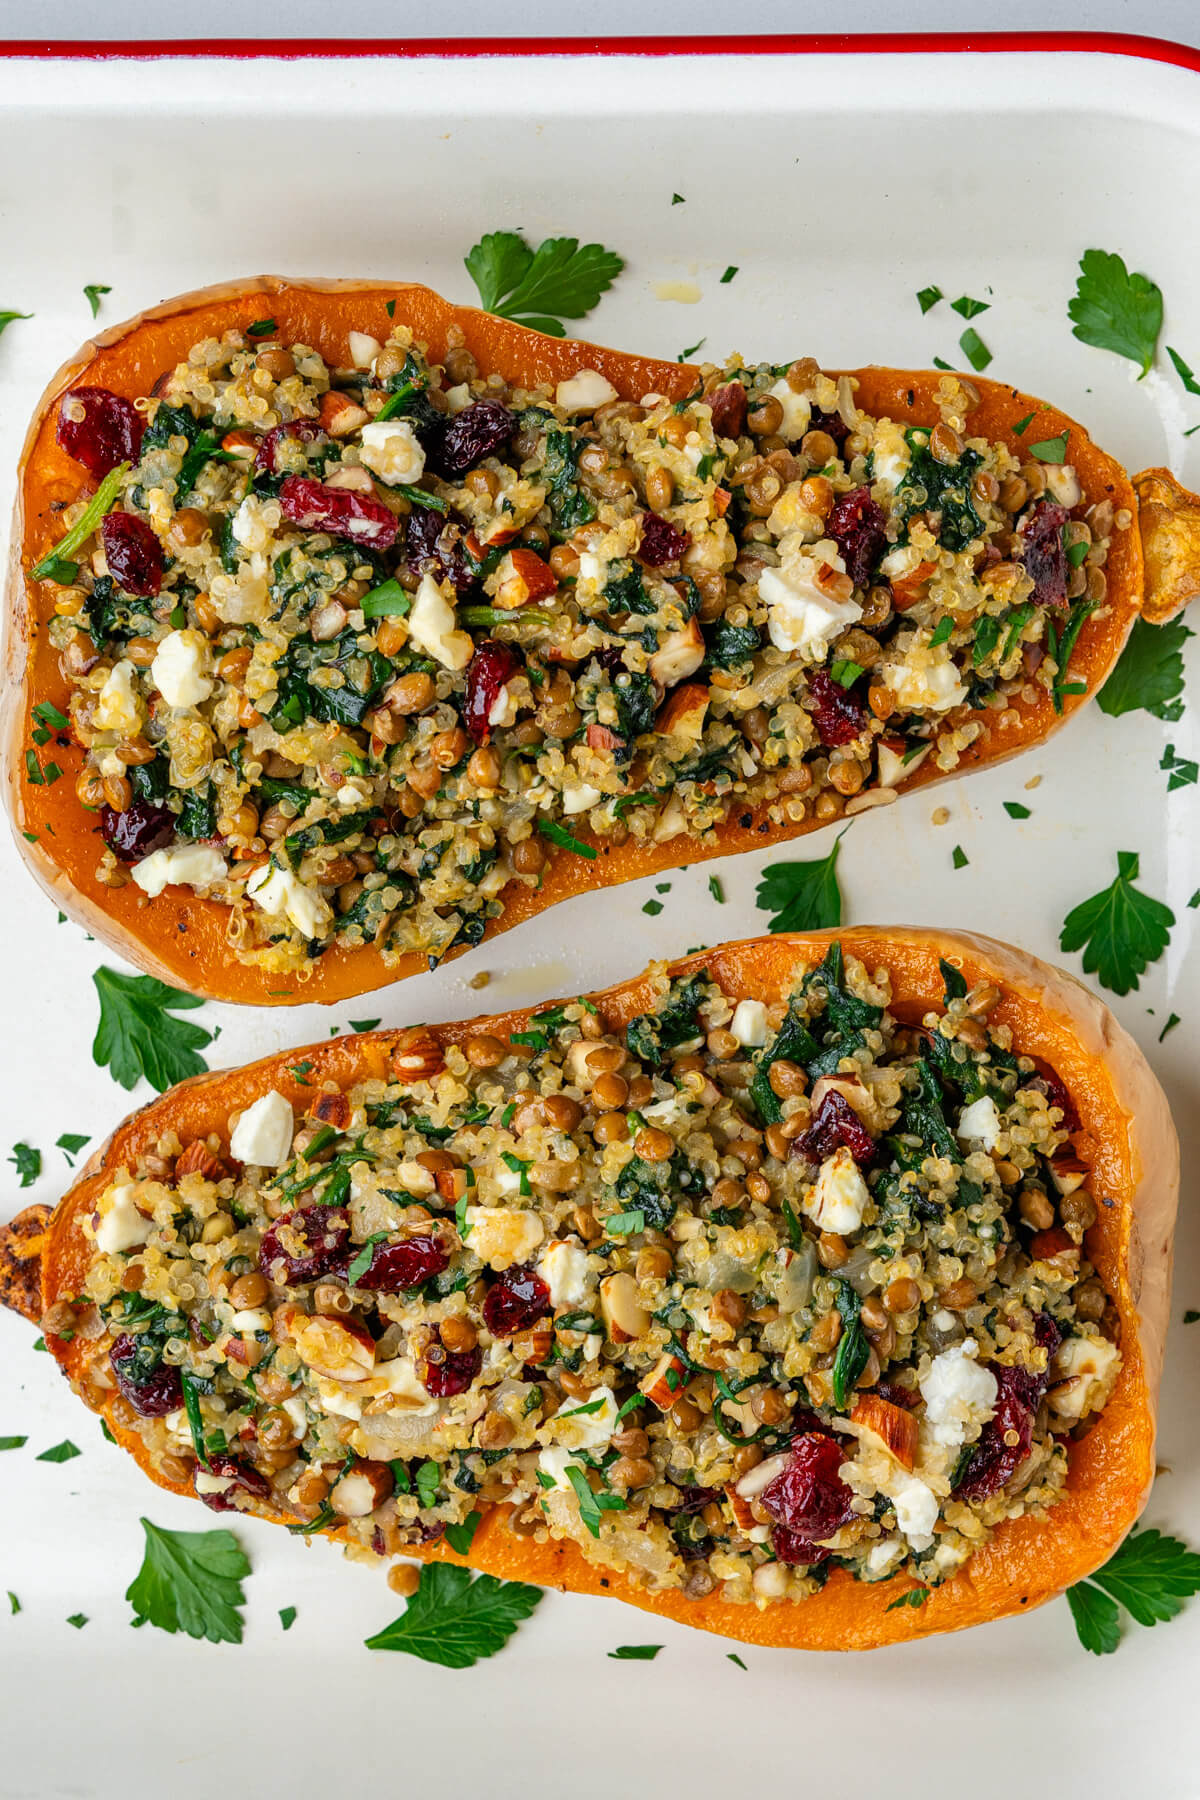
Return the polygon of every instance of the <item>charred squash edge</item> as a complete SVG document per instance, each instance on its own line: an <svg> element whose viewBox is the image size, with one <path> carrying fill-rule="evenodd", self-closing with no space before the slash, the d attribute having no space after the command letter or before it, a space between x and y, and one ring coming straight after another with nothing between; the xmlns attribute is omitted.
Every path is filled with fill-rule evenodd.
<svg viewBox="0 0 1200 1800"><path fill-rule="evenodd" d="M1018 1049L1052 1063L1071 1093L1083 1125L1074 1141L1090 1168L1099 1215L1087 1248L1121 1317L1123 1365L1113 1394L1092 1430L1070 1446L1066 1494L1046 1515L1003 1522L963 1569L918 1607L887 1610L902 1584L865 1585L836 1570L823 1590L799 1604L757 1608L641 1591L621 1575L594 1568L571 1543L532 1544L506 1530L503 1507L490 1510L477 1532L468 1562L477 1569L551 1588L615 1596L641 1608L743 1642L803 1649L865 1649L960 1628L1026 1610L1051 1598L1104 1562L1135 1522L1153 1482L1156 1401L1169 1308L1173 1225L1178 1193L1178 1145L1165 1097L1140 1050L1099 1000L1072 977L994 939L946 930L868 928L749 940L688 957L671 966L677 977L706 967L730 996L782 997L836 936L848 953L891 972L893 1013L912 1022L941 1002L940 956L960 966L969 984L993 982L1003 994L991 1020L1011 1026ZM20 1285L29 1291L31 1259L39 1259L43 1308L77 1293L92 1252L81 1225L114 1173L172 1128L185 1142L214 1131L225 1137L229 1115L274 1086L303 1111L316 1084L384 1075L397 1033L385 1031L321 1042L302 1051L311 1085L302 1087L290 1071L299 1054L292 1050L239 1069L185 1081L123 1122L90 1161L51 1217L35 1207L0 1233L0 1295L20 1308ZM644 974L593 996L606 1026L618 1028L652 1002ZM440 1041L460 1043L480 1027L504 1033L527 1026L528 1011L432 1027ZM69 1377L79 1373L87 1346L47 1335L48 1347ZM141 1439L108 1419L115 1437L146 1467ZM412 1555L464 1562L441 1545Z"/></svg>

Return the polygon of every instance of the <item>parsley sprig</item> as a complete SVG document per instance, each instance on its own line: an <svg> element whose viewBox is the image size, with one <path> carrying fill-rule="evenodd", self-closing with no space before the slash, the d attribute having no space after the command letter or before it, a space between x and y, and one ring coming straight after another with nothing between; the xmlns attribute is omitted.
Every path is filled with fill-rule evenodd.
<svg viewBox="0 0 1200 1800"><path fill-rule="evenodd" d="M234 1643L242 1642L243 1621L239 1609L245 1602L241 1582L250 1572L250 1563L231 1532L223 1529L200 1532L175 1532L157 1526L144 1517L145 1553L141 1569L125 1594L134 1610L136 1624L147 1622L172 1634L182 1630L195 1639Z"/></svg>
<svg viewBox="0 0 1200 1800"><path fill-rule="evenodd" d="M1180 617L1162 626L1150 625L1140 616L1135 622L1119 661L1096 698L1101 710L1113 718L1141 708L1163 720L1174 721L1182 715L1185 674L1183 659L1184 644L1193 633Z"/></svg>
<svg viewBox="0 0 1200 1800"><path fill-rule="evenodd" d="M756 894L758 907L775 914L768 924L771 932L799 932L839 926L842 922L842 900L836 870L843 832L839 834L827 858L811 861L793 861L769 865L762 872Z"/></svg>
<svg viewBox="0 0 1200 1800"><path fill-rule="evenodd" d="M1095 974L1102 985L1121 996L1136 989L1147 966L1165 952L1175 920L1174 912L1163 903L1141 892L1133 884L1139 873L1139 857L1136 853L1117 851L1118 875L1110 886L1077 905L1065 918L1060 936L1060 947L1069 953L1083 948L1083 970Z"/></svg>
<svg viewBox="0 0 1200 1800"><path fill-rule="evenodd" d="M1190 1551L1183 1543L1152 1528L1133 1532L1099 1571L1068 1589L1066 1595L1079 1639L1086 1651L1099 1655L1115 1652L1121 1640L1121 1608L1137 1623L1148 1627L1177 1617L1186 1599L1200 1591L1200 1554Z"/></svg>
<svg viewBox="0 0 1200 1800"><path fill-rule="evenodd" d="M507 1582L486 1574L473 1578L469 1570L454 1564L432 1564L423 1567L417 1590L408 1601L403 1615L365 1641L368 1648L406 1653L447 1668L464 1669L502 1649L522 1621L529 1618L543 1597L541 1589L522 1583Z"/></svg>
<svg viewBox="0 0 1200 1800"><path fill-rule="evenodd" d="M202 1006L203 1000L170 987L150 976L125 976L103 965L92 974L100 1002L100 1018L92 1048L94 1063L109 1067L114 1079L126 1089L132 1089L143 1075L159 1093L179 1081L205 1071L208 1066L198 1052L210 1042L212 1034L198 1025L176 1018L174 1013Z"/></svg>
<svg viewBox="0 0 1200 1800"><path fill-rule="evenodd" d="M625 265L621 257L597 244L580 245L576 237L547 238L534 251L518 232L502 231L485 235L466 256L465 265L478 290L482 307L487 311L552 336L565 336L563 320L581 318L591 311Z"/></svg>
<svg viewBox="0 0 1200 1800"><path fill-rule="evenodd" d="M1144 377L1152 365L1163 320L1163 296L1157 285L1147 275L1129 271L1120 255L1090 248L1081 258L1075 295L1067 307L1075 336L1086 344L1114 352L1136 363Z"/></svg>

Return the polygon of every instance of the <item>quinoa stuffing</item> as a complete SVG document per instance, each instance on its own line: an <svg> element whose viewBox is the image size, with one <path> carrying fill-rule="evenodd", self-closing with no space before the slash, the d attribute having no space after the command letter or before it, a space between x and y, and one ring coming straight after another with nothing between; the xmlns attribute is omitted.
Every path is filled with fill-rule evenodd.
<svg viewBox="0 0 1200 1800"><path fill-rule="evenodd" d="M1106 1404L1120 1367L1117 1316L1086 1254L1096 1206L1070 1135L1080 1123L1059 1076L987 1023L998 989L974 989L947 963L944 1010L904 1024L889 1012L889 974L845 958L837 942L780 1003L727 996L703 968L671 980L659 964L654 1009L613 1030L588 999L548 1007L507 1040L481 1028L452 1045L423 1028L362 1041L378 1073L343 1092L326 1082L300 1121L280 1092L268 1090L217 1133L184 1145L173 1133L106 1187L85 1230L95 1246L83 1293L45 1321L85 1345L80 1391L144 1440L153 1467L218 1508L282 1515L298 1532L342 1525L356 1554L396 1556L504 1504L505 1530L575 1542L589 1561L651 1587L761 1606L806 1598L839 1566L867 1583L906 1573L931 1587L956 1572L1001 1520L1052 1508L1064 1489L1070 1443Z"/></svg>
<svg viewBox="0 0 1200 1800"><path fill-rule="evenodd" d="M702 368L689 398L622 400L599 372L584 368L552 389L511 387L453 340L439 365L398 326L386 344L352 333L353 367L335 368L267 322L205 341L139 401L81 385L62 398L57 439L102 485L62 514L68 535L33 571L54 586L51 637L71 689L69 729L88 752L77 793L98 818L101 879L157 896L181 885L228 906L231 955L269 970L304 973L327 948L373 945L387 964L477 942L519 884L538 886L550 859L678 838L710 842L724 821L785 826L886 804L922 764L952 771L989 722L1003 733L1023 705L1072 692L1070 653L1087 614L1104 605L1107 545L1125 522L1106 500L1087 507L1072 464L1025 459L968 429L977 391L956 374L940 380L936 425L910 429L858 410L853 379L824 375L813 361Z"/></svg>

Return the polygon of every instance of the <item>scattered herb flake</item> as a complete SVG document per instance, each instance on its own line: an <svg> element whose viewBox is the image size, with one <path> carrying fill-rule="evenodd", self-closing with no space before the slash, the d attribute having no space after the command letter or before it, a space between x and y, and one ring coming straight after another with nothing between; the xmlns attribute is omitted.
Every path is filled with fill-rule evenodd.
<svg viewBox="0 0 1200 1800"><path fill-rule="evenodd" d="M1188 785L1195 785L1200 777L1200 767L1195 760L1182 758L1177 755L1173 744L1167 744L1159 765L1160 769L1169 771L1167 790L1171 792Z"/></svg>
<svg viewBox="0 0 1200 1800"><path fill-rule="evenodd" d="M952 309L965 319L970 319L985 311L990 309L990 303L979 300L964 294L950 303Z"/></svg>
<svg viewBox="0 0 1200 1800"><path fill-rule="evenodd" d="M84 1628L89 1621L88 1616L81 1613L76 1613L68 1616L66 1622L78 1630Z"/></svg>
<svg viewBox="0 0 1200 1800"><path fill-rule="evenodd" d="M887 1606L885 1610L890 1612L899 1608L918 1608L924 1605L931 1591L928 1587L913 1587L900 1595Z"/></svg>
<svg viewBox="0 0 1200 1800"><path fill-rule="evenodd" d="M7 1160L14 1165L21 1188L28 1188L34 1183L41 1172L42 1160L40 1151L23 1142L18 1142L13 1146L13 1150Z"/></svg>
<svg viewBox="0 0 1200 1800"><path fill-rule="evenodd" d="M665 1646L658 1644L641 1644L639 1645L623 1645L606 1654L610 1660L653 1661Z"/></svg>
<svg viewBox="0 0 1200 1800"><path fill-rule="evenodd" d="M662 913L663 909L662 903L655 899L651 899L644 904L641 910L646 914L650 916L656 916Z"/></svg>
<svg viewBox="0 0 1200 1800"><path fill-rule="evenodd" d="M15 1450L23 1447L28 1442L28 1438L25 1434L0 1437L0 1452Z"/></svg>
<svg viewBox="0 0 1200 1800"><path fill-rule="evenodd" d="M1031 818L1031 809L1021 803L1005 801L1003 805L1005 811L1013 819L1021 820Z"/></svg>
<svg viewBox="0 0 1200 1800"><path fill-rule="evenodd" d="M744 1672L748 1672L747 1666L741 1657L736 1653L728 1653L726 1658Z"/></svg>
<svg viewBox="0 0 1200 1800"><path fill-rule="evenodd" d="M930 285L917 292L916 296L922 315L926 314L944 297L941 289L935 285Z"/></svg>
<svg viewBox="0 0 1200 1800"><path fill-rule="evenodd" d="M112 290L110 285L91 283L84 286L83 291L89 303L93 320L98 316L102 296L108 295Z"/></svg>
<svg viewBox="0 0 1200 1800"><path fill-rule="evenodd" d="M297 1609L293 1606L287 1606L278 1611L282 1629L285 1632L289 1630L297 1618Z"/></svg>
<svg viewBox="0 0 1200 1800"><path fill-rule="evenodd" d="M965 853L960 845L955 845L952 852L952 865L955 870L959 870L964 867L968 866L969 860Z"/></svg>
<svg viewBox="0 0 1200 1800"><path fill-rule="evenodd" d="M993 359L992 354L973 327L969 327L960 335L959 346L975 372L982 372L988 367Z"/></svg>
<svg viewBox="0 0 1200 1800"><path fill-rule="evenodd" d="M715 875L710 875L708 879L708 886L710 894L714 901L719 904L725 904L725 896L720 878Z"/></svg>
<svg viewBox="0 0 1200 1800"><path fill-rule="evenodd" d="M67 1439L37 1455L37 1461L52 1463L65 1463L83 1454L71 1440Z"/></svg>
<svg viewBox="0 0 1200 1800"><path fill-rule="evenodd" d="M1047 464L1064 464L1069 438L1069 429L1065 429L1055 437L1031 444L1028 448L1031 455Z"/></svg>
<svg viewBox="0 0 1200 1800"><path fill-rule="evenodd" d="M1013 428L1014 435L1022 438L1036 414L1032 410L1021 419Z"/></svg>
<svg viewBox="0 0 1200 1800"><path fill-rule="evenodd" d="M1167 345L1167 353L1186 391L1190 394L1200 396L1200 385L1196 381L1193 371L1174 348Z"/></svg>
<svg viewBox="0 0 1200 1800"><path fill-rule="evenodd" d="M481 1512L473 1509L461 1523L448 1525L444 1534L446 1540L457 1554L467 1556L482 1518Z"/></svg>
<svg viewBox="0 0 1200 1800"><path fill-rule="evenodd" d="M0 334L2 334L10 324L18 320L26 320L35 316L11 310L2 310L0 314Z"/></svg>
<svg viewBox="0 0 1200 1800"><path fill-rule="evenodd" d="M1180 1016L1172 1011L1159 1035L1158 1042L1162 1043L1167 1035L1181 1022Z"/></svg>
<svg viewBox="0 0 1200 1800"><path fill-rule="evenodd" d="M356 1021L350 1019L349 1023L352 1030L356 1033L362 1033L377 1029L381 1023L381 1018Z"/></svg>
<svg viewBox="0 0 1200 1800"><path fill-rule="evenodd" d="M582 842L555 821L539 818L537 827L541 833L560 847L589 860L596 860L597 852L595 847Z"/></svg>
<svg viewBox="0 0 1200 1800"><path fill-rule="evenodd" d="M738 273L739 269L737 265L728 265L720 278L721 284L726 284L732 281Z"/></svg>

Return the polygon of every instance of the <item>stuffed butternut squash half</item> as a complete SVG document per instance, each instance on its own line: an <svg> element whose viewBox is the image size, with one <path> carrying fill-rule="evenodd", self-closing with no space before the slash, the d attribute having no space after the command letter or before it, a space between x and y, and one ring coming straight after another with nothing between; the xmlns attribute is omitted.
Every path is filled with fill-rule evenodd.
<svg viewBox="0 0 1200 1800"><path fill-rule="evenodd" d="M1101 1003L1071 978L985 937L896 928L741 942L540 1011L336 1041L180 1085L120 1126L52 1216L24 1215L3 1239L10 1295L40 1272L40 1293L25 1300L72 1385L155 1480L210 1504L337 1537L363 1556L453 1557L444 1534L479 1514L468 1559L483 1571L623 1600L736 1639L802 1648L862 1648L973 1624L1040 1603L1106 1560L1139 1513L1153 1479L1155 1406L1168 1304L1178 1153L1166 1102L1143 1057ZM920 1607L893 1604L915 1585L930 1591Z"/></svg>
<svg viewBox="0 0 1200 1800"><path fill-rule="evenodd" d="M262 280L178 299L95 340L54 381L31 428L23 462L9 620L8 788L21 852L60 905L139 967L202 996L249 1002L336 1001L421 969L586 888L796 835L1041 741L1100 687L1139 612L1154 619L1188 597L1198 562L1190 501L1159 471L1149 516L1155 578L1147 592L1135 489L1119 466L1058 410L990 381L877 368L825 375L812 360L693 368L552 339L407 286Z"/></svg>

